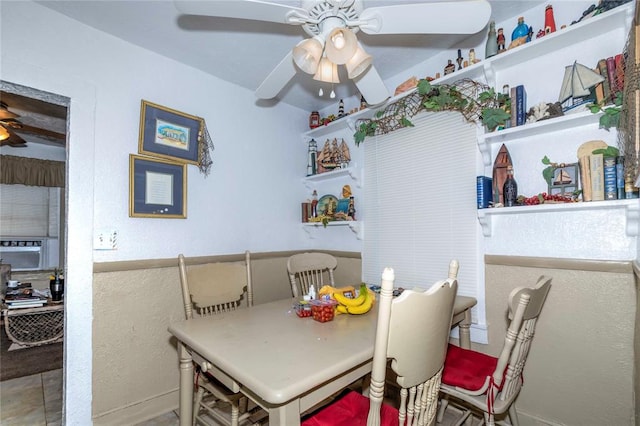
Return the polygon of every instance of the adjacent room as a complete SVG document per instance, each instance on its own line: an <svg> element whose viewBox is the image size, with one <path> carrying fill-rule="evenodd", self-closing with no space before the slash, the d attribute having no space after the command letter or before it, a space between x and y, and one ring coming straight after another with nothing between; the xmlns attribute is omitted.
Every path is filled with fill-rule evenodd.
<svg viewBox="0 0 640 426"><path fill-rule="evenodd" d="M445 426L474 417L476 422L532 425L640 425L640 198L639 10L637 1L497 0L104 1L2 1L0 16L0 270L2 274L2 363L0 424L89 425L306 425L397 424L404 414ZM474 366L475 384L458 381ZM395 397L418 390L418 402Z"/></svg>

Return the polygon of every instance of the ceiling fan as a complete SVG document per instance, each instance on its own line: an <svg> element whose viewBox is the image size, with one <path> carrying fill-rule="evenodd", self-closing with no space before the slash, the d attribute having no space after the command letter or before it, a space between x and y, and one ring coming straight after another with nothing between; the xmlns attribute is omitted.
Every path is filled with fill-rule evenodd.
<svg viewBox="0 0 640 426"><path fill-rule="evenodd" d="M297 44L271 72L256 90L257 97L263 99L273 99L300 70L312 75L315 80L332 83L338 83L337 65L344 65L348 75L368 103L374 105L384 102L389 96L387 88L373 65L373 60L358 41L355 34L359 31L369 34L472 34L484 29L490 17L491 8L487 0L458 0L405 3L388 6L364 7L363 0L300 0L300 7L265 1L251 0L174 0L177 9L184 14L223 17L273 22L292 25L300 25L310 37Z"/></svg>
<svg viewBox="0 0 640 426"><path fill-rule="evenodd" d="M16 119L20 116L12 112L7 109L7 105L3 102L0 102L0 146L8 145L12 147L26 147L26 141L20 136L13 132L14 129L21 128L22 124Z"/></svg>

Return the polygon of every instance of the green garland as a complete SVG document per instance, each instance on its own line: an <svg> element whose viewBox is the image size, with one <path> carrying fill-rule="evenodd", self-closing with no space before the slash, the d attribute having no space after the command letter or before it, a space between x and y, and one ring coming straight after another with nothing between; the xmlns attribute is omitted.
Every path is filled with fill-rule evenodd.
<svg viewBox="0 0 640 426"><path fill-rule="evenodd" d="M500 93L482 83L467 79L460 80L451 85L445 84L432 85L429 80L423 79L418 82L417 91L391 104L384 109L377 112L372 119L359 119L356 124L357 131L353 134L356 145L360 144L366 137L383 134L402 128L414 126L410 118L422 111L436 112L443 111L458 111L470 122L483 123L491 132L511 118L508 112L510 105L510 101L507 95Z"/></svg>

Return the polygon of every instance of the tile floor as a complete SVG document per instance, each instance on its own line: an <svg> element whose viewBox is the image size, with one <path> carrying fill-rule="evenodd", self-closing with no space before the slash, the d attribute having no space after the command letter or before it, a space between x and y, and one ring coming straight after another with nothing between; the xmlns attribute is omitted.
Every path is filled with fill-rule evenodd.
<svg viewBox="0 0 640 426"><path fill-rule="evenodd" d="M0 382L0 425L5 426L62 426L62 369L42 373ZM135 426L179 426L179 418L175 412L170 412L145 422L141 423ZM455 423L453 414L448 412L440 426L449 426Z"/></svg>

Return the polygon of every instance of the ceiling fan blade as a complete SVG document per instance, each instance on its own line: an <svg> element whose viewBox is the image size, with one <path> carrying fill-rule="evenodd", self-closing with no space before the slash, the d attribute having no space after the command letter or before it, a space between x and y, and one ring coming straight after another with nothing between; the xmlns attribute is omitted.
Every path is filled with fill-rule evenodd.
<svg viewBox="0 0 640 426"><path fill-rule="evenodd" d="M290 51L265 79L257 89L256 92L257 97L261 99L270 99L275 97L287 84L295 75L297 71L292 58L292 52Z"/></svg>
<svg viewBox="0 0 640 426"><path fill-rule="evenodd" d="M390 97L389 91L375 68L372 64L368 70L355 79L353 81L361 94L369 105L377 105L382 103Z"/></svg>
<svg viewBox="0 0 640 426"><path fill-rule="evenodd" d="M0 146L3 146L8 145L12 147L26 147L26 141L21 137L12 131L12 130L5 127L9 134L8 138L0 141Z"/></svg>
<svg viewBox="0 0 640 426"><path fill-rule="evenodd" d="M17 131L44 137L48 139L66 140L66 136L64 134L49 130L24 124L21 125Z"/></svg>
<svg viewBox="0 0 640 426"><path fill-rule="evenodd" d="M361 30L368 34L473 34L478 32L486 26L491 14L491 5L485 0L463 0L459 1L407 4L365 8L360 15L360 19L368 22L360 26Z"/></svg>
<svg viewBox="0 0 640 426"><path fill-rule="evenodd" d="M257 0L218 0L214 1L180 0L174 0L174 4L179 11L184 14L233 18L274 22L278 23L293 24L299 24L309 17L308 11L298 7Z"/></svg>

